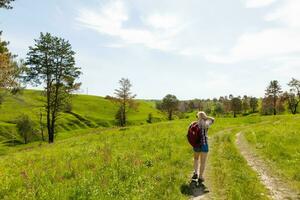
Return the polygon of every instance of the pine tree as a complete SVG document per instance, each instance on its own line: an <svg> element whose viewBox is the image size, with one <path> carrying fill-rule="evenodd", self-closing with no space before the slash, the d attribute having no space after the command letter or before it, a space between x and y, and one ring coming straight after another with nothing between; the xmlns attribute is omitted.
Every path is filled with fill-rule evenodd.
<svg viewBox="0 0 300 200"><path fill-rule="evenodd" d="M279 97L282 92L281 87L278 82L277 80L272 80L266 90L265 96L268 97L272 98L272 102L273 114L276 115L277 113L276 107L276 103Z"/></svg>
<svg viewBox="0 0 300 200"><path fill-rule="evenodd" d="M69 42L61 38L53 36L49 33L43 34L42 32L39 39L35 40L35 44L33 47L29 47L29 51L27 55L27 60L26 64L28 65L26 72L25 80L33 83L36 85L44 84L45 89L46 101L45 107L47 115L46 114L49 143L53 143L54 141L55 127L58 116L68 102L71 96L70 95L72 91L78 89L81 83L75 83L75 80L81 75L80 68L75 67L75 60L74 56L75 54Z"/></svg>
<svg viewBox="0 0 300 200"><path fill-rule="evenodd" d="M116 115L116 118L121 126L125 126L127 121L127 112L130 107L134 107L134 103L133 99L137 96L135 95L133 95L131 91L130 92L132 86L129 79L125 78L123 78L119 81L120 87L120 88L115 90L115 94L116 96L115 100L119 103L119 107L118 111Z"/></svg>

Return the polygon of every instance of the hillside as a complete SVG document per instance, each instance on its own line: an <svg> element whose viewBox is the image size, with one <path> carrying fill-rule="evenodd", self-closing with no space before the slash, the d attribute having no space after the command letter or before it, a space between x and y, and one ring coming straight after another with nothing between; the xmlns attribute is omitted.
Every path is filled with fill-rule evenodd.
<svg viewBox="0 0 300 200"><path fill-rule="evenodd" d="M187 142L184 134L190 120L177 120L170 122L164 122L150 125L134 126L126 128L107 130L94 129L86 130L81 130L85 135L80 135L62 140L57 140L55 144L37 143L13 147L11 151L0 157L0 170L2 178L0 182L0 199L7 199L186 199L191 195L189 187L189 179L193 166L191 148ZM300 151L298 143L288 141L299 141L299 135L295 134L299 129L298 125L286 133L288 137L272 134L273 130L280 130L288 125L295 124L294 116L262 117L227 118L218 118L209 133L210 150L206 174L207 184L210 191L208 195L209 199L269 199L269 192L261 182L258 175L254 172L240 153L235 143L237 133L243 130L248 138L250 132L249 142L253 143L253 136L262 135L261 140L255 140L259 146L255 149L263 155L267 163L275 171L279 171L285 180L285 186L290 186L296 190L300 190L298 170L295 166L299 165L299 155L294 153ZM274 152L274 146L269 144L276 144L279 149L285 148L292 151L285 151L284 157ZM264 132L260 131L263 126L269 127ZM263 147L257 148L263 143Z"/></svg>
<svg viewBox="0 0 300 200"><path fill-rule="evenodd" d="M62 113L59 119L57 129L58 135L59 133L81 129L103 127L111 127L116 125L115 114L117 111L117 105L102 97L85 95L74 95L72 102L72 112L68 113ZM19 139L18 135L16 133L15 124L16 118L22 114L27 114L35 123L37 129L38 129L39 119L41 110L43 111L42 104L43 106L43 98L41 91L33 90L24 90L22 94L6 96L4 101L0 108L0 142L11 140L14 138ZM149 101L137 100L138 104L137 109L133 109L128 112L128 125L132 125L145 124L149 113L152 113L153 119L154 122L160 121L164 119L164 115L155 108L153 102ZM45 113L43 112L44 119L43 120L45 125Z"/></svg>

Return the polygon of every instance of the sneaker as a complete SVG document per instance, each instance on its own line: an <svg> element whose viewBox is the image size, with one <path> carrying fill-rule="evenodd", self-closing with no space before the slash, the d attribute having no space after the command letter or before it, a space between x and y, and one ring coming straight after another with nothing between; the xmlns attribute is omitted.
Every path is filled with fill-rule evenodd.
<svg viewBox="0 0 300 200"><path fill-rule="evenodd" d="M203 183L204 182L204 178L200 178L199 176L198 181L199 183Z"/></svg>
<svg viewBox="0 0 300 200"><path fill-rule="evenodd" d="M195 172L192 177L193 182L194 181L197 181L198 180L198 176Z"/></svg>

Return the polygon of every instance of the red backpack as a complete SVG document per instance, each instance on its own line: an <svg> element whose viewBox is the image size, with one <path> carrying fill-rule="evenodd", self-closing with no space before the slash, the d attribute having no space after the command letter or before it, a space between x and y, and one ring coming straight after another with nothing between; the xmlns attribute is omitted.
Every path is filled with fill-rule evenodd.
<svg viewBox="0 0 300 200"><path fill-rule="evenodd" d="M196 147L200 147L201 145L202 130L199 126L197 121L193 122L192 122L188 129L187 137L188 141L194 148Z"/></svg>

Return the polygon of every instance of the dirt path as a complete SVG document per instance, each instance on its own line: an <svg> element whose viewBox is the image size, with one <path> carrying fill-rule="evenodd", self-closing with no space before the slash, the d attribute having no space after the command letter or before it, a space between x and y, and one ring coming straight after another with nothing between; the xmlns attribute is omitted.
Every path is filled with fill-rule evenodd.
<svg viewBox="0 0 300 200"><path fill-rule="evenodd" d="M247 161L249 166L257 172L261 181L269 191L270 193L270 197L273 199L279 200L290 199L300 199L300 198L299 194L288 187L286 183L278 177L273 174L270 173L270 166L266 166L268 165L257 155L255 153L250 146L244 137L243 133L238 133L237 135L236 142L237 146L241 153Z"/></svg>
<svg viewBox="0 0 300 200"><path fill-rule="evenodd" d="M209 152L207 162L204 175L205 177L205 184L206 188L198 187L194 188L194 187L190 185L190 187L192 190L192 198L191 196L190 200L207 200L216 199L215 195L214 197L214 192L212 187L210 186L212 185L210 181L213 179L211 172L210 174L211 166L210 154ZM210 152L213 151L214 151L214 144L213 146L215 136L223 134L225 131L230 130L232 129L230 128L218 132L216 133L211 137L209 137L210 144ZM193 161L194 160L190 161L193 162Z"/></svg>

